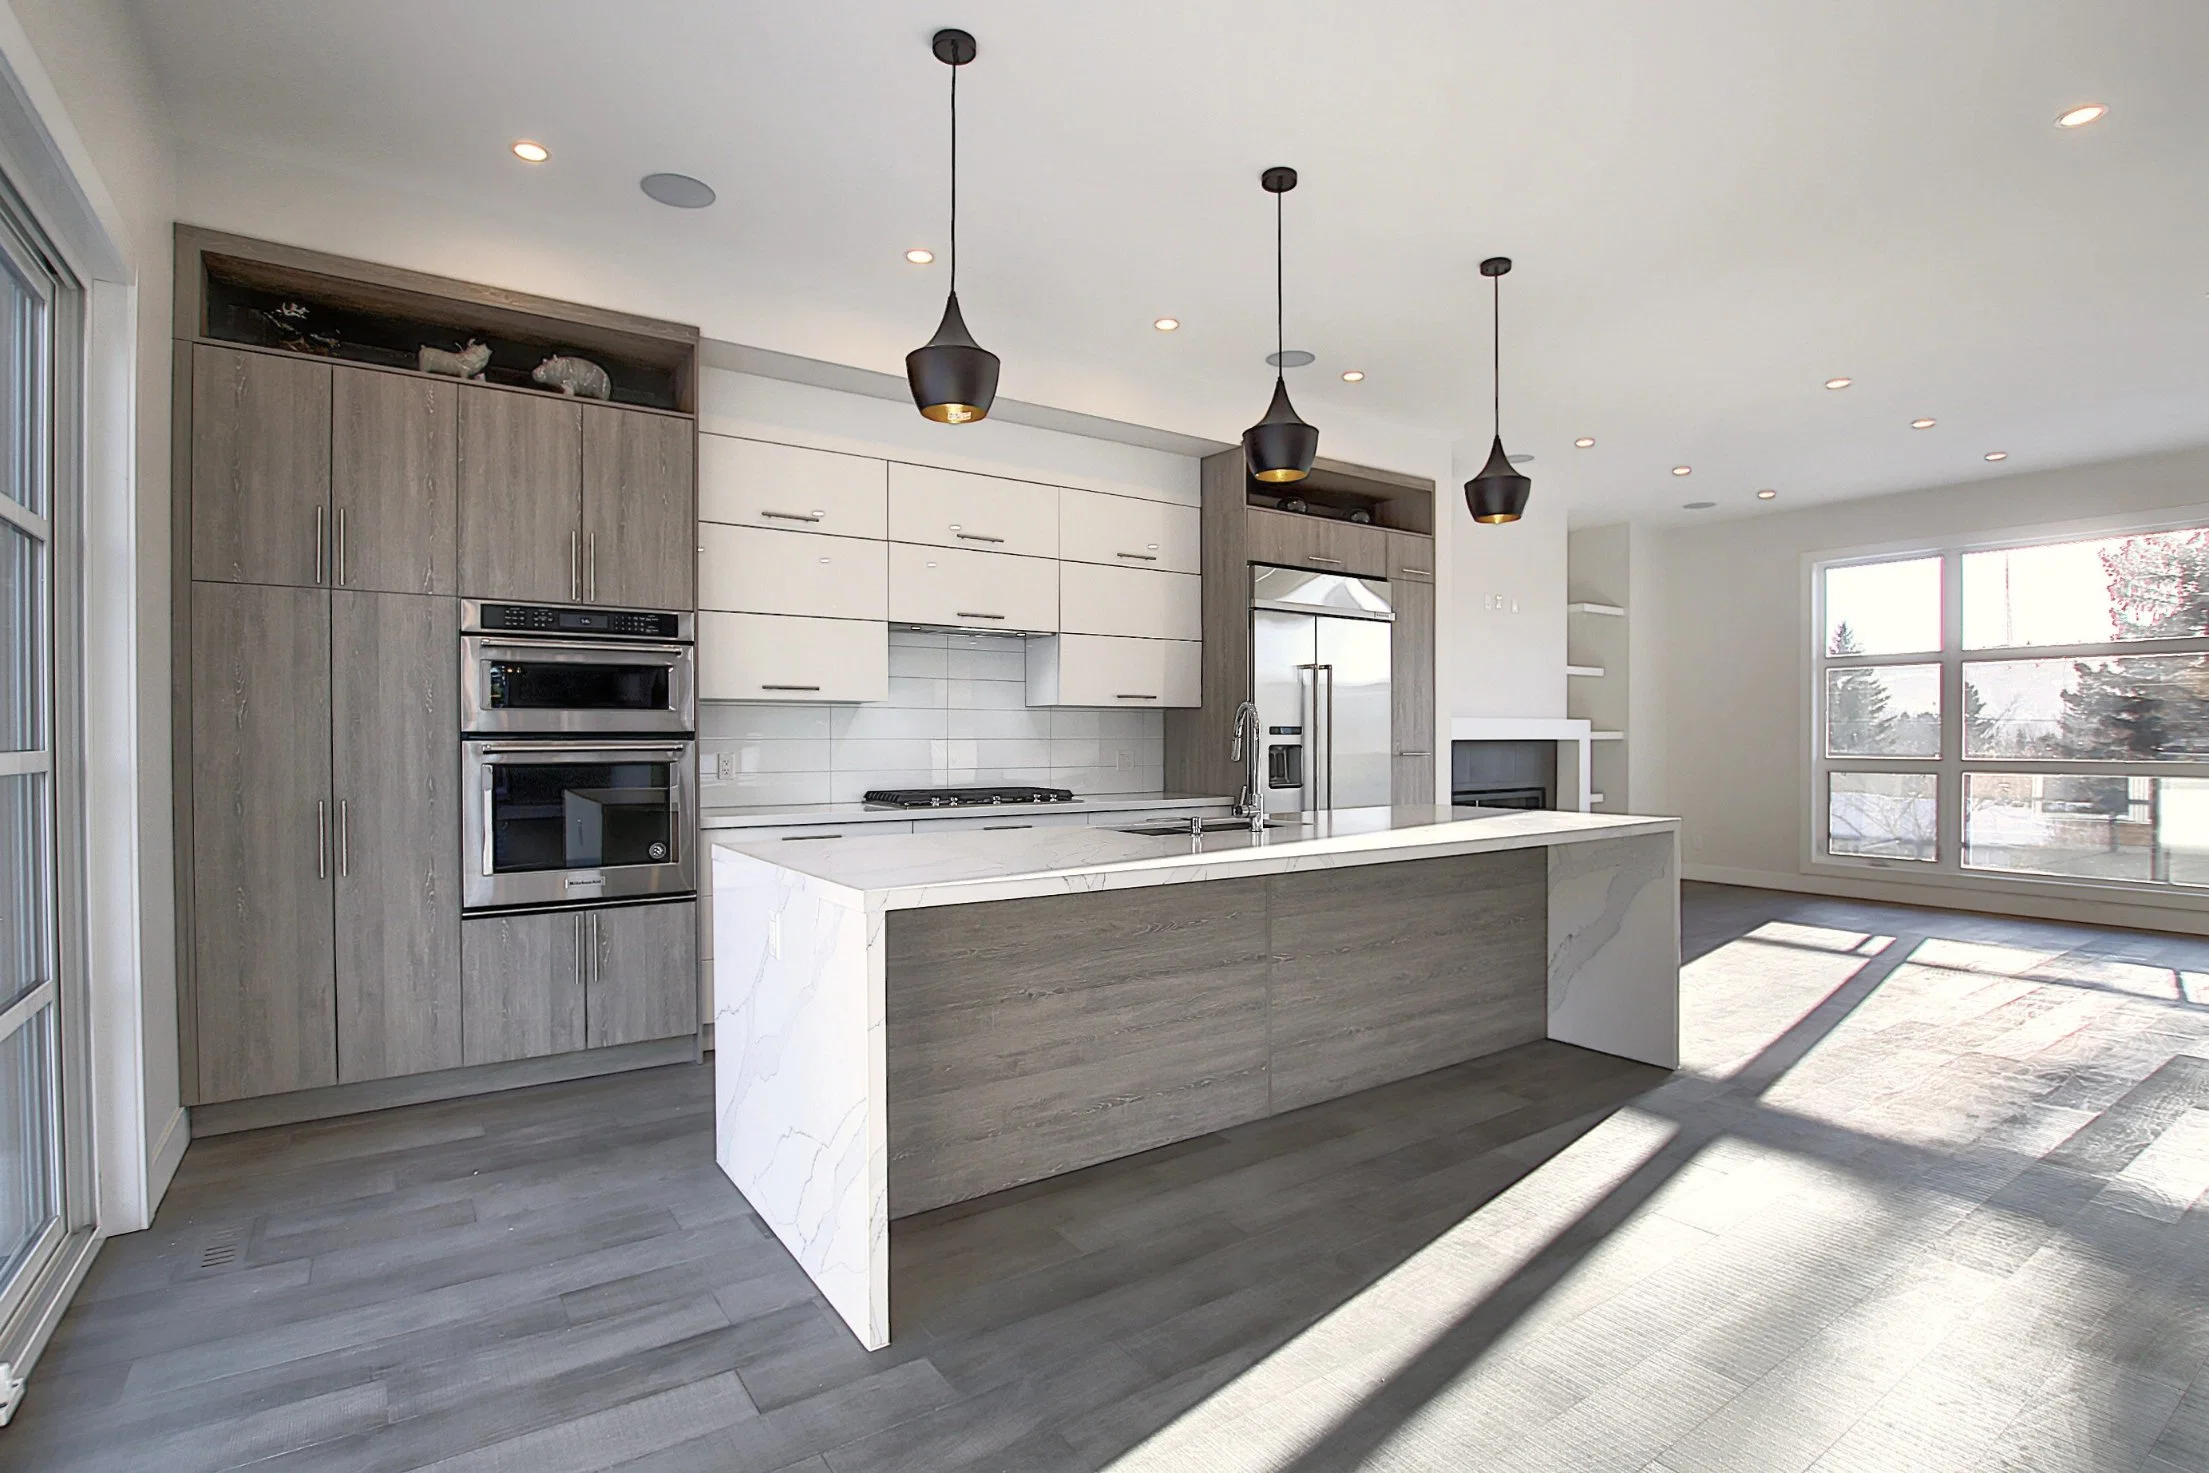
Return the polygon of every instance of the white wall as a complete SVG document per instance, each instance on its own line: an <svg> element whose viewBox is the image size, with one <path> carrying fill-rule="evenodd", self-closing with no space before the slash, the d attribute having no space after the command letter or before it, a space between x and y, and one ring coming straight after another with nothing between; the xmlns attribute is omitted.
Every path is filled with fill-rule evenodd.
<svg viewBox="0 0 2209 1473"><path fill-rule="evenodd" d="M1490 527L1473 523L1460 489L1486 462L1490 441L1460 440L1455 449L1452 472L1439 489L1438 521L1451 531L1453 545L1437 550L1454 574L1454 585L1439 602L1454 639L1444 656L1449 699L1438 702L1444 712L1469 717L1561 717L1565 715L1567 525L1565 504L1555 492L1545 496L1539 475L1525 514L1515 523Z"/></svg>
<svg viewBox="0 0 2209 1473"><path fill-rule="evenodd" d="M2209 502L2209 448L2043 472L2012 475L1792 512L1779 511L1660 534L1651 539L1649 594L1637 567L1637 622L1654 615L1645 632L1655 648L1636 667L1639 685L1661 685L1660 710L1649 716L1666 748L1646 811L1674 812L1683 818L1682 855L1691 877L2091 920L2209 930L2209 904L2180 899L2191 911L2102 899L2005 899L1997 893L1936 884L1930 876L1898 881L1839 879L1806 867L1809 637L1804 592L1805 554L2000 536L2006 532L2155 513Z"/></svg>
<svg viewBox="0 0 2209 1473"><path fill-rule="evenodd" d="M169 328L174 169L169 127L127 7L118 0L10 0L0 18L0 60L42 124L58 176L19 180L71 266L89 285L90 344L87 371L85 628L89 951L95 1116L102 1226L111 1233L145 1226L181 1155L187 1136L178 1097L169 765ZM10 166L35 176L35 164L19 156Z"/></svg>

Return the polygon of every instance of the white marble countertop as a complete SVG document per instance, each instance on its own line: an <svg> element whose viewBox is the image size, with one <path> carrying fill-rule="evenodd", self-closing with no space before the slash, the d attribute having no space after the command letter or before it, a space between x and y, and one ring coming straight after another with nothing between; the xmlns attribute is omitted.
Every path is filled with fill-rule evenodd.
<svg viewBox="0 0 2209 1473"><path fill-rule="evenodd" d="M1170 793L1081 795L1069 802L979 805L962 807L904 808L858 803L789 805L707 806L701 810L700 827L705 830L901 821L974 817L1021 816L1058 813L1090 814L1232 806L1232 796L1198 796Z"/></svg>
<svg viewBox="0 0 2209 1473"><path fill-rule="evenodd" d="M1422 806L1353 809L1306 817L1256 836L1242 828L1216 829L1199 837L1136 835L1101 826L855 836L815 843L716 841L714 847L766 861L871 911L918 908L1090 890L1127 888L1613 839L1678 830L1677 818Z"/></svg>

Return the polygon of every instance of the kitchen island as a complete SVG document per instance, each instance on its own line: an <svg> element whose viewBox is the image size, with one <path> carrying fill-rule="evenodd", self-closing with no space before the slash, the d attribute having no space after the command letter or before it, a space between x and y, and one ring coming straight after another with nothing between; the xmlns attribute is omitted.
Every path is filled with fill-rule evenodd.
<svg viewBox="0 0 2209 1473"><path fill-rule="evenodd" d="M1675 1068L1679 939L1676 820L1402 806L1333 812L1252 834L1245 826L1161 835L1094 827L856 837L803 846L715 844L716 1159L867 1347L888 1344L890 1220L1428 1071L1544 1037Z"/></svg>

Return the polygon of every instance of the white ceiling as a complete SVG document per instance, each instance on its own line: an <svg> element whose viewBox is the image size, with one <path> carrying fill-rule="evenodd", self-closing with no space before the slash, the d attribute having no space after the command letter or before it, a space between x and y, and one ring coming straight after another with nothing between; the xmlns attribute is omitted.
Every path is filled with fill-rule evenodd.
<svg viewBox="0 0 2209 1473"><path fill-rule="evenodd" d="M185 217L686 318L719 339L890 372L934 328L944 269L905 264L907 246L943 247L946 70L925 49L938 24L973 29L982 54L962 76L962 298L976 336L1003 356L1006 396L1227 441L1263 410L1271 335L1271 210L1255 176L1277 161L1303 172L1288 202L1289 338L1319 357L1290 381L1306 419L1486 440L1488 383L1483 255L1517 258L1505 292L1505 439L1581 523L1629 514L1677 519L1690 498L1753 514L1755 487L1778 487L1781 507L2209 441L2208 7L2195 0L1669 0L1379 0L1144 0L1096 6L967 0L950 9L881 0L767 4L664 0L141 0L138 10L178 132ZM637 177L662 168L699 175L721 193L709 212L673 212L643 199ZM2111 105L2106 120L2073 133L2051 126L2060 108L2089 98ZM554 160L532 170L505 151L521 135L546 142Z"/></svg>

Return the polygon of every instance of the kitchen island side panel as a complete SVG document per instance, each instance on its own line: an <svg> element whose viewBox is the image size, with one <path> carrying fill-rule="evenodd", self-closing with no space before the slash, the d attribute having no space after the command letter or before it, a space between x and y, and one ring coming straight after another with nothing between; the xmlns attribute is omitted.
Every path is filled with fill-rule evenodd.
<svg viewBox="0 0 2209 1473"><path fill-rule="evenodd" d="M1270 876L1271 972L1269 991L1272 1108L1275 1113L1357 1092L1546 1037L1548 855L1535 849Z"/></svg>
<svg viewBox="0 0 2209 1473"><path fill-rule="evenodd" d="M899 1217L1221 1129L1269 1114L1266 1068L1266 880L1252 879L893 912L885 917L891 1214Z"/></svg>

